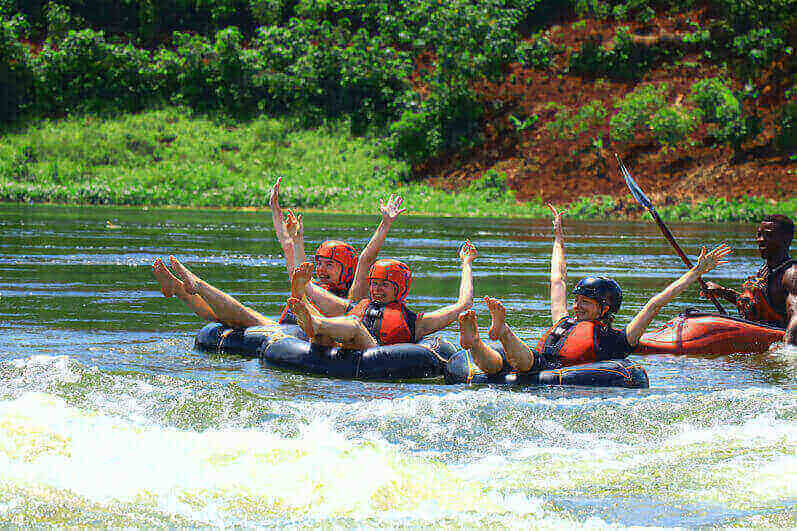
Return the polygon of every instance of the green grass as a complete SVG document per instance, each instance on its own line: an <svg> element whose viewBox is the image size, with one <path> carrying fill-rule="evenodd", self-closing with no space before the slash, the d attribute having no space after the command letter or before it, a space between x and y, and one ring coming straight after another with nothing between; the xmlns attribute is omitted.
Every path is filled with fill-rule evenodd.
<svg viewBox="0 0 797 531"><path fill-rule="evenodd" d="M410 173L406 164L389 156L383 139L351 137L346 123L330 123L316 129L301 129L292 120L263 117L243 123L221 118L193 115L183 108L166 109L106 118L91 115L35 122L19 130L6 132L0 143L0 201L87 204L214 207L267 207L270 187L278 175L284 176L281 194L283 204L301 208L358 213L372 213L378 198L400 192L411 212L442 215L477 216L548 217L548 210L540 200L520 204L506 188L503 176L493 172L455 195L407 180ZM736 203L714 200L698 205L682 205L661 209L664 218L715 221L756 219L765 212L795 212L796 198L775 205L756 198ZM568 208L569 216L577 218L619 218L611 197L577 198Z"/></svg>

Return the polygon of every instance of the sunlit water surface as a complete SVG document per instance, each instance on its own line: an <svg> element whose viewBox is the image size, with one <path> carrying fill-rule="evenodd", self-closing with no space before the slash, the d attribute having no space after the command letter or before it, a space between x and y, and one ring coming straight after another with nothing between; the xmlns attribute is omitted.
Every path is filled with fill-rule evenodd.
<svg viewBox="0 0 797 531"><path fill-rule="evenodd" d="M251 359L193 351L193 333L203 324L175 299L163 299L149 269L155 257L175 254L204 278L268 315L277 315L287 295L286 273L267 213L0 206L0 524L351 526L496 526L540 528L630 526L797 526L797 399L795 350L781 346L761 355L740 354L721 358L644 357L651 383L649 391L445 386L441 382L391 383L336 380L282 372ZM414 269L410 305L424 311L452 302L457 292L459 269L456 253L460 241L469 237L482 252L475 265L477 298L489 294L502 298L509 308L510 322L527 340L537 338L549 320L547 294L551 240L549 221L405 218L395 223L381 255L405 259ZM591 271L611 275L623 285L626 300L617 322L622 323L684 269L650 223L567 223L567 254L571 283ZM701 242L727 241L736 249L730 264L710 276L733 286L759 266L749 225L673 225L684 247L693 253ZM362 248L378 220L376 216L305 215L308 252L326 238L344 239ZM711 308L692 290L665 309L657 324L687 307ZM486 307L477 301L480 325L487 326ZM454 325L441 334L456 342Z"/></svg>

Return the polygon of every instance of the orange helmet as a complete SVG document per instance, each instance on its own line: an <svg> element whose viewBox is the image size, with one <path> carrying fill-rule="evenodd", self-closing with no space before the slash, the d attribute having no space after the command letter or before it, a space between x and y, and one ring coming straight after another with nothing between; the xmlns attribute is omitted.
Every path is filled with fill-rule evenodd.
<svg viewBox="0 0 797 531"><path fill-rule="evenodd" d="M331 240L326 240L318 248L315 254L315 259L322 258L333 260L341 265L341 273L337 283L332 284L330 287L336 290L344 292L348 290L352 284L358 259L358 255L356 249L352 246L341 241Z"/></svg>
<svg viewBox="0 0 797 531"><path fill-rule="evenodd" d="M408 266L402 262L392 259L381 259L375 262L370 269L368 279L383 280L391 282L396 287L396 297L397 301L403 303L408 293L412 281L411 272Z"/></svg>

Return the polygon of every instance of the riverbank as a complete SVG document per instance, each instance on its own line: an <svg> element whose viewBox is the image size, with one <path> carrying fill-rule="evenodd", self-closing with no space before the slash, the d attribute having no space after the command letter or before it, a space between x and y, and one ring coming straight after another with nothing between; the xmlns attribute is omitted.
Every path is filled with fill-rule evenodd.
<svg viewBox="0 0 797 531"><path fill-rule="evenodd" d="M372 213L379 198L396 192L405 197L405 204L412 213L451 216L547 217L548 209L540 199L518 202L513 191L508 189L505 174L493 171L453 193L413 180L409 165L390 156L382 138L353 137L346 122L329 122L315 129L304 129L292 120L263 117L244 122L194 113L187 109L171 107L159 110L109 117L85 115L58 120L44 120L5 133L0 150L0 201L9 202L211 208L267 208L269 189L278 176L283 176L282 204L306 210ZM683 221L754 221L767 213L793 214L797 208L797 196L776 201L753 197L736 200L717 198L690 204L657 202L662 218ZM566 208L572 219L624 219L641 217L644 213L629 196L605 196L576 197ZM656 200L656 190L647 190Z"/></svg>

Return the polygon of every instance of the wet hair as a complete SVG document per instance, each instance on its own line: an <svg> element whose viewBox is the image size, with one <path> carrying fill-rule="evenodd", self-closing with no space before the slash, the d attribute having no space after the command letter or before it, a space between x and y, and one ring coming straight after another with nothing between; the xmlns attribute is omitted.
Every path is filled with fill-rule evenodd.
<svg viewBox="0 0 797 531"><path fill-rule="evenodd" d="M762 222L774 224L776 232L781 235L786 244L786 247L789 248L794 235L794 222L787 216L778 214L776 215L768 215L763 218Z"/></svg>

